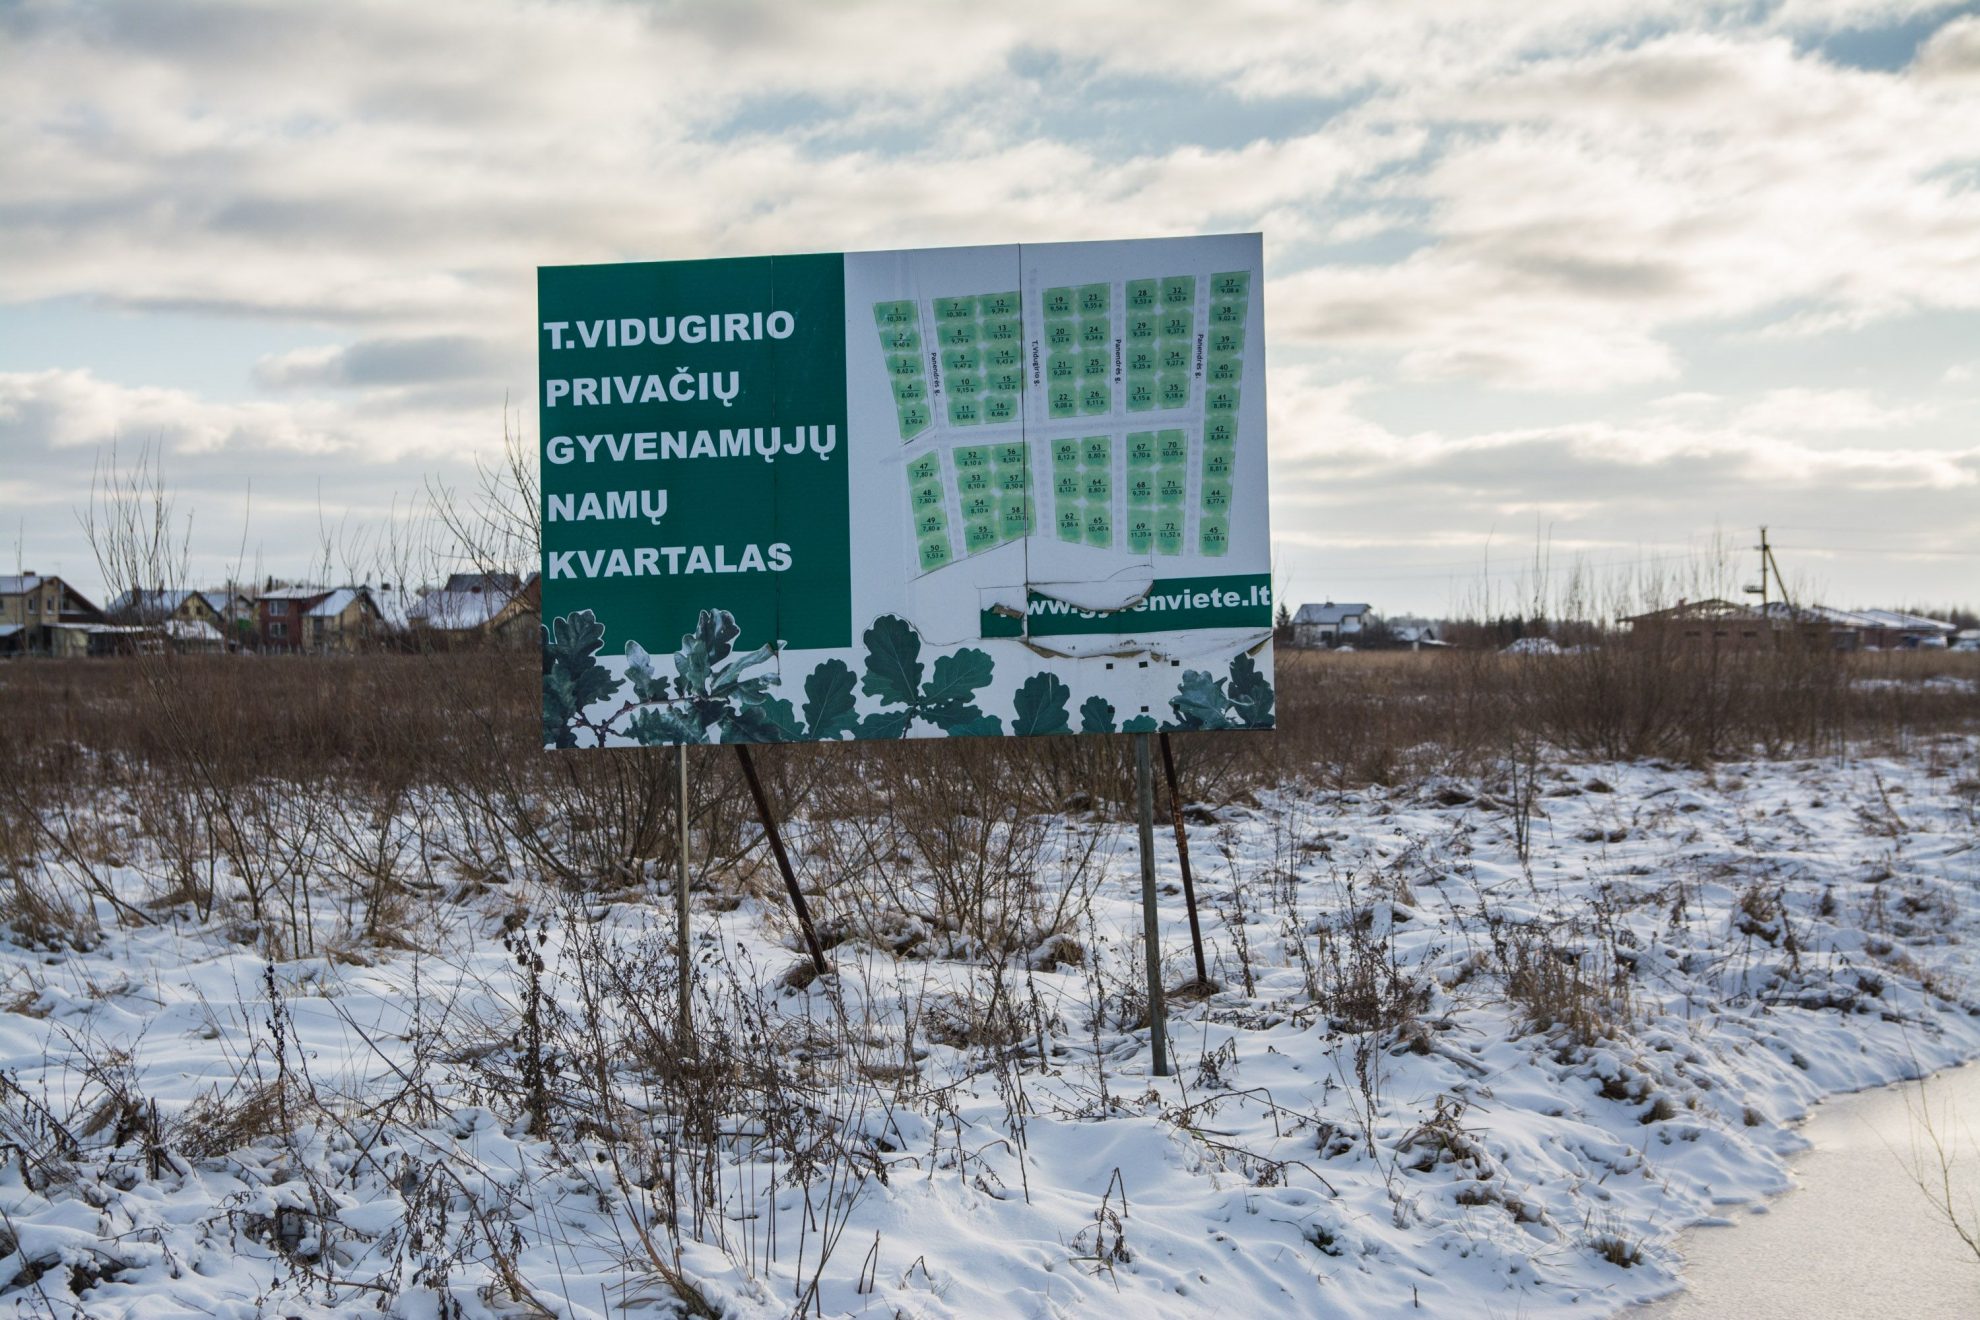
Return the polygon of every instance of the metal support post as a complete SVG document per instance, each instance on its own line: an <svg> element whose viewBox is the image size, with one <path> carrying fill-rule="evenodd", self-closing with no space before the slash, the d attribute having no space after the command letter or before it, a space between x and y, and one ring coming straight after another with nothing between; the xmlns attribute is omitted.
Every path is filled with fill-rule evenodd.
<svg viewBox="0 0 1980 1320"><path fill-rule="evenodd" d="M1165 730L1159 737L1182 881L1187 908L1198 992L1207 992L1209 982L1192 875L1183 811L1180 799L1178 780L1169 735Z"/></svg>
<svg viewBox="0 0 1980 1320"><path fill-rule="evenodd" d="M687 749L684 743L677 746L678 777L677 818L678 869L676 887L676 927L679 977L678 998L679 1034L684 1040L692 1034L689 866L689 802Z"/></svg>
<svg viewBox="0 0 1980 1320"><path fill-rule="evenodd" d="M806 904L798 886L795 875L747 746L737 742L734 747L746 781L755 803L760 822L765 831L808 948L815 973L821 977L830 971Z"/></svg>
<svg viewBox="0 0 1980 1320"><path fill-rule="evenodd" d="M1169 1076L1165 996L1161 976L1161 959L1153 842L1153 794L1150 737L1148 733L1137 733L1135 745L1144 932L1147 973L1147 993L1154 1075Z"/></svg>

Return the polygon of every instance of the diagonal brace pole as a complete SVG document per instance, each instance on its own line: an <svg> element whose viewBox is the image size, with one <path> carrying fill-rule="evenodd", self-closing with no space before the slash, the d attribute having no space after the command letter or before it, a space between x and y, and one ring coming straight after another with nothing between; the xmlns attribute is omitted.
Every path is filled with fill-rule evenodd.
<svg viewBox="0 0 1980 1320"><path fill-rule="evenodd" d="M816 975L824 976L830 972L806 903L800 891L785 847L747 745L732 743L755 804L760 822L770 843L786 889L804 936Z"/></svg>

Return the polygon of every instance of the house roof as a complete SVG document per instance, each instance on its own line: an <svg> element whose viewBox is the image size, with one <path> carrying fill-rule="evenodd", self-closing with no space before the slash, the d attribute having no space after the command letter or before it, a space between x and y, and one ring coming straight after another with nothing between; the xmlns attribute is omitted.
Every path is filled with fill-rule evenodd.
<svg viewBox="0 0 1980 1320"><path fill-rule="evenodd" d="M1371 608L1367 603L1337 603L1329 601L1322 604L1308 604L1300 607L1293 620L1294 624L1339 624L1350 618L1367 614Z"/></svg>
<svg viewBox="0 0 1980 1320"><path fill-rule="evenodd" d="M39 588L46 579L40 575L29 574L27 575L0 575L0 595L19 595Z"/></svg>
<svg viewBox="0 0 1980 1320"><path fill-rule="evenodd" d="M190 598L197 597L206 602L203 592L190 589L154 589L130 589L120 594L110 603L111 613L134 612L154 612L166 614L175 612Z"/></svg>
<svg viewBox="0 0 1980 1320"><path fill-rule="evenodd" d="M20 633L23 629L25 625L15 624L0 624L0 638L10 637Z"/></svg>
<svg viewBox="0 0 1980 1320"><path fill-rule="evenodd" d="M407 613L411 621L430 627L446 630L466 630L485 626L501 614L514 597L512 593L481 590L453 591L441 589L431 592L411 606Z"/></svg>
<svg viewBox="0 0 1980 1320"><path fill-rule="evenodd" d="M506 572L487 573L451 573L442 590L450 592L492 591L506 598L513 595L522 586L517 574Z"/></svg>
<svg viewBox="0 0 1980 1320"><path fill-rule="evenodd" d="M359 593L356 589L347 587L333 590L305 613L307 617L333 618L342 614L358 598Z"/></svg>
<svg viewBox="0 0 1980 1320"><path fill-rule="evenodd" d="M262 591L257 599L264 600L313 600L329 593L330 588L301 586L277 588Z"/></svg>
<svg viewBox="0 0 1980 1320"><path fill-rule="evenodd" d="M1847 610L1818 605L1792 607L1793 616L1803 620L1827 622L1842 628L1862 628L1935 634L1949 636L1957 631L1952 623L1906 612L1877 609ZM1791 609L1785 603L1775 602L1767 606L1767 612L1774 617L1786 617Z"/></svg>

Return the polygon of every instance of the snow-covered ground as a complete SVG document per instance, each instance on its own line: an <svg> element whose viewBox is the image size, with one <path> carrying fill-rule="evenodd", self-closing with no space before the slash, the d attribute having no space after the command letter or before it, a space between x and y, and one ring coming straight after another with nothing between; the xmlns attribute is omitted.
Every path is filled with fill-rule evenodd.
<svg viewBox="0 0 1980 1320"><path fill-rule="evenodd" d="M327 893L269 916L320 955L270 963L235 909L124 926L101 900L102 939L85 951L1 945L0 1298L23 1314L122 1316L666 1314L692 1294L713 1314L929 1316L1591 1315L1612 1312L1677 1286L1676 1233L1725 1205L1783 1190L1793 1122L1821 1097L1980 1056L1973 936L1980 927L1980 743L1936 742L1904 760L1541 766L1526 835L1511 782L1442 781L1341 794L1295 788L1200 815L1190 843L1215 993L1170 999L1175 1076L1150 1075L1132 827L1073 814L974 849L1027 870L1023 901L984 887L938 904L933 887L965 881L848 828L795 823L792 834L838 974L790 977L800 946L768 876L711 875L694 911L702 1053L685 1064L671 1040L671 897L601 896L472 876L404 900L390 936L365 937L356 902ZM999 960L929 914L1001 902L1025 911L1023 949ZM1173 842L1159 829L1164 965L1172 988L1194 977ZM110 870L132 903L155 892L142 858Z"/></svg>

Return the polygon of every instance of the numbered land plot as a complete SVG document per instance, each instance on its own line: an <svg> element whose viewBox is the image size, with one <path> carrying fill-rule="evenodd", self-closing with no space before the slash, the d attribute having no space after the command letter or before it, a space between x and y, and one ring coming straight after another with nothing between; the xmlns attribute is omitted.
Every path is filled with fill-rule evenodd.
<svg viewBox="0 0 1980 1320"><path fill-rule="evenodd" d="M1021 438L996 442L951 444L947 449L950 472L957 494L957 519L960 530L960 555L974 555L1026 537L1033 531L1033 480L1027 444Z"/></svg>
<svg viewBox="0 0 1980 1320"><path fill-rule="evenodd" d="M1023 376L1023 333L1018 292L1013 291L939 297L931 304L941 370L942 424L955 428L1018 422Z"/></svg>
<svg viewBox="0 0 1980 1320"><path fill-rule="evenodd" d="M908 458L905 474L911 526L915 542L915 561L919 572L929 572L955 561L957 557L955 535L956 521L950 481L946 479L940 448L930 447Z"/></svg>
<svg viewBox="0 0 1980 1320"><path fill-rule="evenodd" d="M1126 547L1135 552L1177 556L1184 552L1188 509L1190 454L1189 431L1180 427L1130 432L1126 437Z"/></svg>
<svg viewBox="0 0 1980 1320"><path fill-rule="evenodd" d="M1129 413L1181 410L1191 406L1197 349L1199 278L1193 274L1128 280L1124 287L1123 344L1125 402Z"/></svg>
<svg viewBox="0 0 1980 1320"><path fill-rule="evenodd" d="M1118 440L1110 434L1064 436L1047 442L1053 502L1053 534L1059 541L1112 550L1116 544L1117 491L1118 473L1117 460Z"/></svg>
<svg viewBox="0 0 1980 1320"><path fill-rule="evenodd" d="M927 430L933 422L928 375L925 366L927 355L919 313L911 300L893 300L874 304L874 318L889 376L900 437L904 443Z"/></svg>

